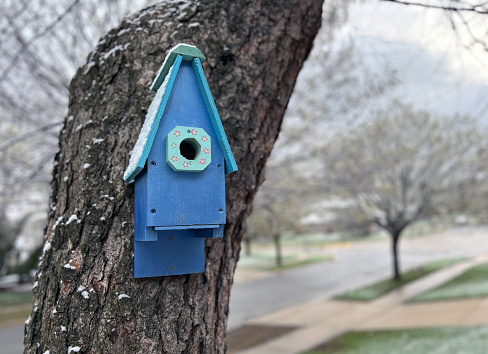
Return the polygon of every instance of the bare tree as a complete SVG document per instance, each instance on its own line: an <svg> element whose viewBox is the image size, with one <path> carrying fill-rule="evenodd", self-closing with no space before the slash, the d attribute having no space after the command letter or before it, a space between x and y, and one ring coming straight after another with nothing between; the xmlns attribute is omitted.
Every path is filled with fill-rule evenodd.
<svg viewBox="0 0 488 354"><path fill-rule="evenodd" d="M162 353L224 353L225 335L230 290L246 222L256 192L263 179L264 167L279 131L283 115L300 69L309 52L321 22L322 1L267 1L221 2L206 0L182 0L158 4L128 18L101 39L71 83L69 109L60 137L60 151L56 156L52 184L51 210L46 229L44 252L38 270L34 292L34 309L27 323L24 352L66 352L75 349L81 352ZM206 270L199 274L140 279L133 279L133 185L124 184L122 175L153 95L148 87L169 49L178 42L196 44L206 55L205 72L240 170L227 178L227 221L223 239L207 240L205 250Z"/></svg>
<svg viewBox="0 0 488 354"><path fill-rule="evenodd" d="M29 209L38 210L45 205L43 201L49 193L48 185L52 168L52 161L57 148L58 133L62 126L62 117L66 116L70 80L103 33L119 23L124 16L156 1L149 0L127 1L106 0L100 1L7 0L3 2L0 18L0 157L2 164L0 171L0 205L15 205L26 213Z"/></svg>
<svg viewBox="0 0 488 354"><path fill-rule="evenodd" d="M255 201L253 212L249 220L248 225L249 233L253 236L262 236L271 238L275 246L276 264L280 268L283 264L281 238L284 232L289 231L299 233L302 228L301 220L307 213L307 204L312 198L311 196L312 190L311 186L312 180L303 179L297 171L292 171L295 166L288 164L284 164L280 166L272 166L270 170L273 173L267 173L267 179L259 193Z"/></svg>
<svg viewBox="0 0 488 354"><path fill-rule="evenodd" d="M414 222L438 212L446 198L457 186L469 180L477 172L476 165L481 142L481 129L473 120L466 117L434 117L430 113L415 110L411 107L396 101L389 111L380 111L371 119L360 124L340 140L327 148L326 155L327 165L326 169L327 183L344 198L352 200L375 224L389 233L392 239L393 267L394 279L400 279L401 275L398 262L398 242L403 231Z"/></svg>
<svg viewBox="0 0 488 354"><path fill-rule="evenodd" d="M468 50L478 45L488 52L488 42L486 38L487 25L486 18L488 14L488 3L484 1L466 0L468 1L438 0L429 1L423 0L416 1L404 0L381 0L381 1L403 5L444 11L451 27L458 37L460 41Z"/></svg>

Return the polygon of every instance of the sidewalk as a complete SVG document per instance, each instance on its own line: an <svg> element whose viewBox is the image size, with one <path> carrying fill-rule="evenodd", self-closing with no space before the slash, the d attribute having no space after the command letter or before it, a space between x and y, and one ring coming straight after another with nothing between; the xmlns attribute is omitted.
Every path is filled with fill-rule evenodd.
<svg viewBox="0 0 488 354"><path fill-rule="evenodd" d="M245 323L247 325L294 326L299 328L290 333L249 349L237 353L240 354L294 354L309 350L324 342L348 331L356 330L407 328L411 327L470 326L488 324L488 298L483 298L427 303L404 304L406 300L426 291L434 288L459 275L471 267L488 261L488 254L471 260L458 263L422 278L371 302L359 302L343 301L326 298L320 298L287 308Z"/></svg>

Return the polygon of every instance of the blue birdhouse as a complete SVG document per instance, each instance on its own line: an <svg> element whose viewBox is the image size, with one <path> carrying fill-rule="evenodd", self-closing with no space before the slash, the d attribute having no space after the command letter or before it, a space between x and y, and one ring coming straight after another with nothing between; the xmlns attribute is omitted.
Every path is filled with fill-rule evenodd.
<svg viewBox="0 0 488 354"><path fill-rule="evenodd" d="M135 181L134 244L134 274L136 278L195 273L204 271L204 239L222 237L226 218L225 195L225 175L238 170L202 68L205 57L196 47L180 43L170 50L151 87L156 94L150 106L124 176L126 182Z"/></svg>

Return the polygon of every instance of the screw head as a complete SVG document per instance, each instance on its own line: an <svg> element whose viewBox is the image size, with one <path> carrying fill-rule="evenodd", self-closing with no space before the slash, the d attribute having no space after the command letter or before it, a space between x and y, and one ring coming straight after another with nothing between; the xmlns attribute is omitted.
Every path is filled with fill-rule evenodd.
<svg viewBox="0 0 488 354"><path fill-rule="evenodd" d="M223 212L223 208L220 208L219 211L221 214Z"/></svg>
<svg viewBox="0 0 488 354"><path fill-rule="evenodd" d="M218 165L217 163L217 167L221 167L221 166L220 162Z"/></svg>
<svg viewBox="0 0 488 354"><path fill-rule="evenodd" d="M156 162L155 161L151 161L151 165L154 166L156 165Z"/></svg>
<svg viewBox="0 0 488 354"><path fill-rule="evenodd" d="M168 239L169 237L169 240L172 240L173 239L173 235L169 235Z"/></svg>
<svg viewBox="0 0 488 354"><path fill-rule="evenodd" d="M191 129L190 131L188 128L187 133L191 133Z"/></svg>
<svg viewBox="0 0 488 354"><path fill-rule="evenodd" d="M173 270L173 266L171 265L169 265L169 270Z"/></svg>

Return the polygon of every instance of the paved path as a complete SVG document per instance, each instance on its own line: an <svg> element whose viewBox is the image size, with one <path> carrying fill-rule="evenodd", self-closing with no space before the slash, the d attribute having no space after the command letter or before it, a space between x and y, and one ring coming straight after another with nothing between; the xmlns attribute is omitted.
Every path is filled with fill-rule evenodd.
<svg viewBox="0 0 488 354"><path fill-rule="evenodd" d="M24 325L16 325L16 326L0 328L0 353L5 354L18 354L23 352L23 337Z"/></svg>
<svg viewBox="0 0 488 354"><path fill-rule="evenodd" d="M335 295L371 283L390 277L391 271L390 244L388 240L382 241L352 243L349 248L330 248L329 252L335 256L335 261L302 267L259 279L234 284L231 291L229 320L228 325L230 331L245 322L274 311L319 297ZM400 262L403 269L409 269L427 262L435 260L459 257L471 257L488 252L488 229L459 229L430 236L401 240L400 247Z"/></svg>
<svg viewBox="0 0 488 354"><path fill-rule="evenodd" d="M248 322L246 324L285 325L300 327L298 329L286 335L241 352L238 354L294 354L309 350L324 342L350 330L384 329L399 328L434 327L454 325L463 326L470 326L488 324L488 299L484 298L431 303L405 304L404 301L423 292L434 288L457 276L477 264L488 261L488 255L459 263L424 277L384 296L374 301L366 303L334 300L329 298L319 298L275 312Z"/></svg>

